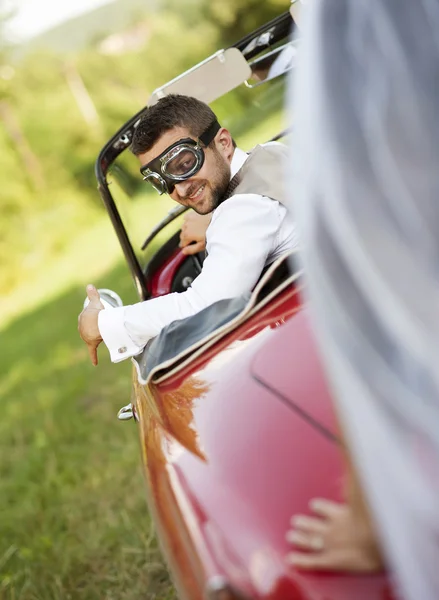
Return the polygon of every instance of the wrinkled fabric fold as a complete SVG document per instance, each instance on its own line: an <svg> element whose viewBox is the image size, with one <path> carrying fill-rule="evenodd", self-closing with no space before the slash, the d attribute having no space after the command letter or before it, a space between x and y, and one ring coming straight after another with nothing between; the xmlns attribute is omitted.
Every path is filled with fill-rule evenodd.
<svg viewBox="0 0 439 600"><path fill-rule="evenodd" d="M291 107L295 125L291 157L294 197L293 216L297 219L315 331L330 380L344 432L377 527L387 560L405 600L436 600L439 596L439 181L439 0L404 2L397 0L313 0L303 16L301 55L291 88Z"/></svg>

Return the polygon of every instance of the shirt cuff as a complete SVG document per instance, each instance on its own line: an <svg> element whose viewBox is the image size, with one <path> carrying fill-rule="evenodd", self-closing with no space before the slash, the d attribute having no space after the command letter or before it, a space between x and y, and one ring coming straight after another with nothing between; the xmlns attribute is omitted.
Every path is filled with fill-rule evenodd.
<svg viewBox="0 0 439 600"><path fill-rule="evenodd" d="M144 346L140 346L134 343L127 331L125 327L125 309L128 307L124 307L106 308L98 313L98 328L105 344L109 351L110 355L111 361L115 363L119 362L136 355L142 352Z"/></svg>

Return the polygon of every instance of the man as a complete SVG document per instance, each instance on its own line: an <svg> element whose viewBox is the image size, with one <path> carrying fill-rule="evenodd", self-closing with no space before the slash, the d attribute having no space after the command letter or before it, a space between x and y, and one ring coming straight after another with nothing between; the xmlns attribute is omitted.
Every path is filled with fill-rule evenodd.
<svg viewBox="0 0 439 600"><path fill-rule="evenodd" d="M194 98L178 95L169 95L150 107L140 122L133 137L132 150L140 162L142 175L160 194L167 193L177 202L192 209L201 215L212 215L206 234L207 255L201 273L185 293L174 293L126 307L104 309L93 286L86 287L90 302L79 318L79 332L88 347L92 363L97 365L97 347L103 340L109 351L112 362L117 362L140 353L149 339L156 336L163 327L176 320L190 316L221 299L236 297L252 290L265 266L294 247L294 228L283 202L284 148L281 144L259 146L249 155L237 148L228 130L220 126L215 115L208 105Z"/></svg>

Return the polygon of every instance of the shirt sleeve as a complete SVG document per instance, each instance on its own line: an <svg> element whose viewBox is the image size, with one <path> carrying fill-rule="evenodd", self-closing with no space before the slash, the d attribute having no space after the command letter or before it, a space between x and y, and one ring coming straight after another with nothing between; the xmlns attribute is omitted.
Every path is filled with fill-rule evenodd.
<svg viewBox="0 0 439 600"><path fill-rule="evenodd" d="M233 196L221 204L215 211L208 229L206 248L208 254L204 262L202 272L193 282L191 287L183 293L173 293L129 306L118 308L107 308L99 313L99 329L104 342L109 350L112 362L117 362L140 353L147 342L158 334L163 327L176 320L185 318L194 314L218 300L236 297L251 290L258 280L269 256L278 242L279 231L282 220L279 202L253 193Z"/></svg>

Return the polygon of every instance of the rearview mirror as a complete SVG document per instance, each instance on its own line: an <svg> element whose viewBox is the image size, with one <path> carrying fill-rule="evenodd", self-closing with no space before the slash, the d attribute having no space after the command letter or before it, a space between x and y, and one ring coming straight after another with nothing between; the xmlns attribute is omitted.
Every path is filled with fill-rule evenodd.
<svg viewBox="0 0 439 600"><path fill-rule="evenodd" d="M245 82L251 75L251 69L247 61L239 49L235 48L229 48L225 50L221 50L189 70L154 91L147 105L153 105L161 98L170 94L180 94L192 96L208 104Z"/></svg>
<svg viewBox="0 0 439 600"><path fill-rule="evenodd" d="M253 88L288 72L294 67L297 51L294 42L289 42L279 47L266 53L263 56L256 59L250 63L251 73L249 80L245 82L247 87Z"/></svg>

